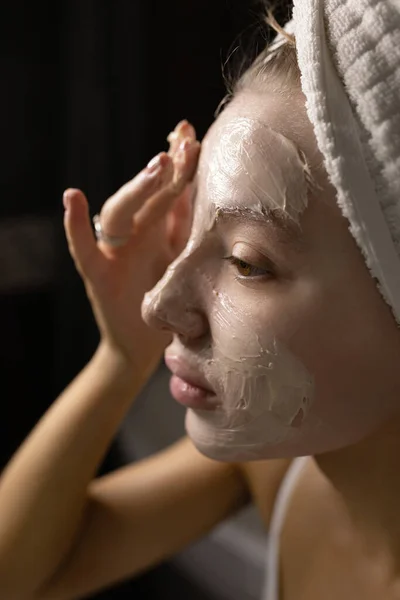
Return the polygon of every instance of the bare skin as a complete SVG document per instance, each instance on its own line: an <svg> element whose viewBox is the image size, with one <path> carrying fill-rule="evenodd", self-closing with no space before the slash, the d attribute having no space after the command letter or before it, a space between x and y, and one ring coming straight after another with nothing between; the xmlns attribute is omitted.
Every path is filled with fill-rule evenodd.
<svg viewBox="0 0 400 600"><path fill-rule="evenodd" d="M381 598L396 600L400 599L399 573L396 563L396 554L389 548L392 542L399 539L396 530L398 523L395 503L399 493L398 481L393 478L392 495L388 501L369 491L364 505L358 498L352 513L349 508L352 498L343 491L345 486L338 488L322 473L315 460L310 459L292 495L281 539L281 599L315 600L321 598L332 600L337 598L361 600L377 600ZM375 516L384 506L388 511L386 523L379 523L379 531L370 520L365 519L365 507L372 495ZM371 481L379 471L380 464L371 460L360 477L372 487ZM361 482L354 478L354 487Z"/></svg>
<svg viewBox="0 0 400 600"><path fill-rule="evenodd" d="M287 458L241 463L221 463L201 455L187 438L154 457L95 480L93 475L129 406L156 365L172 332L148 330L140 318L140 305L144 292L152 287L168 265L184 246L190 219L189 192L199 150L192 127L184 123L179 126L169 155L163 154L157 178L131 182L106 203L102 213L104 231L110 235L130 235L129 244L117 249L94 242L84 196L80 191L70 191L65 222L71 252L82 275L103 337L100 347L88 366L56 401L8 465L0 481L0 596L12 600L63 600L79 598L137 573L177 552L252 499L268 529L276 494L291 460ZM282 536L281 558L282 574L281 600L314 600L340 598L344 600L398 599L398 515L400 492L396 470L400 436L397 420L393 418L390 426L382 425L361 441L310 459L293 493ZM388 351L395 347L397 331L391 339L391 316L379 297L341 217L325 205L313 204L304 219L303 229L316 233L313 242L326 245L333 230L339 237L346 264L353 264L357 289L369 298L368 312L376 319L375 325L387 330ZM176 156L178 141L189 139L179 160ZM323 218L329 219L330 228L320 231Z"/></svg>

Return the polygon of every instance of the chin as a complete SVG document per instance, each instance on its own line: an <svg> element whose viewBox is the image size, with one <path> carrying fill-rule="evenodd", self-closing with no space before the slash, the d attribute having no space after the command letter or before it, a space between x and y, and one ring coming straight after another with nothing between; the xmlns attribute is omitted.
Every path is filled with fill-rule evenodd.
<svg viewBox="0 0 400 600"><path fill-rule="evenodd" d="M209 458L221 462L247 462L266 459L287 458L298 456L291 453L285 454L284 450L276 447L256 446L250 446L246 447L234 445L206 443L204 440L195 439L189 435L191 440L198 451Z"/></svg>
<svg viewBox="0 0 400 600"><path fill-rule="evenodd" d="M204 455L212 459L225 462L245 462L266 459L295 457L309 454L307 451L303 452L301 446L305 446L300 441L303 436L301 430L291 427L269 427L269 435L261 436L260 431L254 432L245 427L231 429L220 427L216 424L216 420L209 412L187 409L185 424L187 434L196 448Z"/></svg>
<svg viewBox="0 0 400 600"><path fill-rule="evenodd" d="M224 462L247 462L251 461L284 458L293 458L321 454L340 449L356 443L357 439L347 439L313 419L307 419L298 427L285 426L270 417L267 422L261 419L256 422L257 426L243 426L232 429L221 427L215 414L205 411L187 409L185 424L187 433L196 448L204 455L212 459Z"/></svg>

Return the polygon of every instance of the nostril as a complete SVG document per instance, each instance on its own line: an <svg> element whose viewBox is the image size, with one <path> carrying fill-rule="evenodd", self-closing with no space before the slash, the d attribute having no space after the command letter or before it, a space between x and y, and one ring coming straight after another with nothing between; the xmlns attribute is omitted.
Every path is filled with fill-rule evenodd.
<svg viewBox="0 0 400 600"><path fill-rule="evenodd" d="M192 304L189 300L189 291L191 294L191 288L185 287L185 298L182 293L178 295L176 287L160 281L155 288L146 294L142 306L142 315L144 320L149 326L157 329L163 332L174 333L189 339L193 339L202 336L207 328L207 320L203 312L199 310L197 306Z"/></svg>

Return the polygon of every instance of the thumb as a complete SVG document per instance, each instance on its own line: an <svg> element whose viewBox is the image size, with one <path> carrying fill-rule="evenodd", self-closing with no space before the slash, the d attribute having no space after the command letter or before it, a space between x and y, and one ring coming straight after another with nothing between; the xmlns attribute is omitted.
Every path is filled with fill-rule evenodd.
<svg viewBox="0 0 400 600"><path fill-rule="evenodd" d="M101 259L101 252L98 247L92 228L89 216L89 209L87 200L84 194L78 189L69 189L64 192L63 201L65 210L64 217L64 226L70 253L75 263L76 268L82 275L86 275L96 268Z"/></svg>

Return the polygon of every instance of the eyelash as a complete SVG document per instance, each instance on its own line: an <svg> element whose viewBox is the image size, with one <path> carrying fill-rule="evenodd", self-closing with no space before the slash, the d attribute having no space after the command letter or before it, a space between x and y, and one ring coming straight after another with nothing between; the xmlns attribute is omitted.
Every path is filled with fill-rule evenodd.
<svg viewBox="0 0 400 600"><path fill-rule="evenodd" d="M259 267L256 267L237 257L233 256L228 256L223 259L226 260L237 269L240 277L244 279L250 279L257 278L268 277L272 275L271 271L267 269L263 269ZM246 274L240 273L239 268L247 269L245 268L251 269L249 270L254 272ZM259 271L255 274L254 271Z"/></svg>

